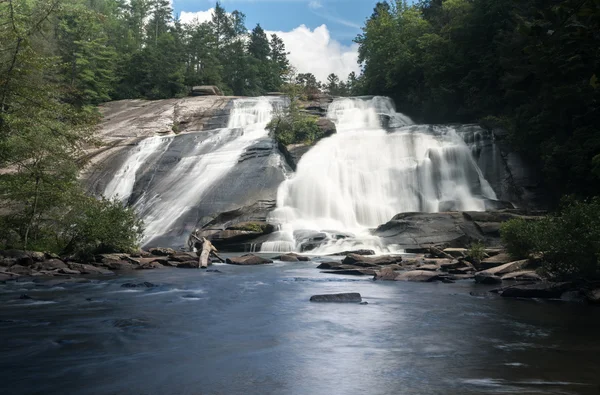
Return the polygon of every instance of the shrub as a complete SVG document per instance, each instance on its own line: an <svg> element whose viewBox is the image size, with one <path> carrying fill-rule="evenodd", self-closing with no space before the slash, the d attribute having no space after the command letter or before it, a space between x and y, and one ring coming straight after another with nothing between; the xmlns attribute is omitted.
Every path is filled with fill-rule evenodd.
<svg viewBox="0 0 600 395"><path fill-rule="evenodd" d="M508 251L515 259L526 258L532 255L539 255L543 262L541 270L546 276L558 280L589 279L600 278L600 199L596 198L588 202L565 201L563 207L558 214L536 221L528 221L521 219L510 220L501 226L501 235Z"/></svg>
<svg viewBox="0 0 600 395"><path fill-rule="evenodd" d="M478 241L471 244L467 252L467 257L474 261L478 262L482 261L485 257L485 245L479 241Z"/></svg>
<svg viewBox="0 0 600 395"><path fill-rule="evenodd" d="M62 254L71 254L77 259L85 261L92 259L94 255L102 253L114 253L118 252L127 253L135 251L139 246L139 242L143 233L143 223L136 215L133 209L129 207L123 207L121 201L104 199L98 200L91 197L84 197L76 203L69 214L65 217L64 230L61 235L64 241Z"/></svg>
<svg viewBox="0 0 600 395"><path fill-rule="evenodd" d="M276 117L267 125L267 129L271 132L275 140L285 145L301 143L312 144L323 137L323 132L317 123L317 118L309 115L299 114L293 116L289 114L284 114Z"/></svg>

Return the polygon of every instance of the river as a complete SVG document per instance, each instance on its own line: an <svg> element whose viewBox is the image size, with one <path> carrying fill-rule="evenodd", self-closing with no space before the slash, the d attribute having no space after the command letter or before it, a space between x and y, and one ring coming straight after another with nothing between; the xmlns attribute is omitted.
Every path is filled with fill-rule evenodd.
<svg viewBox="0 0 600 395"><path fill-rule="evenodd" d="M509 300L494 297L472 296L470 292L483 295L487 289L470 281L453 284L430 284L395 282L374 282L371 278L323 274L316 269L317 263L277 263L260 267L212 266L222 273L194 270L166 269L80 283L26 282L0 284L0 394L196 395L213 394L596 394L600 393L600 310L576 303ZM360 292L367 304L321 304L308 302L313 293ZM154 288L122 288L123 283L145 281L159 285ZM19 299L25 293L34 299Z"/></svg>

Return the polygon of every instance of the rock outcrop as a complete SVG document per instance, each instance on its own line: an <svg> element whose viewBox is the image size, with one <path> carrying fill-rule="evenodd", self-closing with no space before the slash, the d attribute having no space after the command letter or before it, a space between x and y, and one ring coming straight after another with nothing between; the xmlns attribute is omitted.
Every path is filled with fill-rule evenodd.
<svg viewBox="0 0 600 395"><path fill-rule="evenodd" d="M399 245L402 249L420 250L424 247L435 246L458 248L468 248L473 241L484 241L487 246L500 246L500 238L497 231L501 223L514 218L522 218L534 220L543 213L537 212L530 212L519 210L502 210L490 212L452 212L430 213L402 213L397 215L390 221L374 230L373 234L382 238L387 244ZM497 230L492 232L487 231L492 227Z"/></svg>
<svg viewBox="0 0 600 395"><path fill-rule="evenodd" d="M237 257L232 257L225 260L227 264L247 266L259 265L270 264L274 261L262 257L251 254L248 254L243 256Z"/></svg>

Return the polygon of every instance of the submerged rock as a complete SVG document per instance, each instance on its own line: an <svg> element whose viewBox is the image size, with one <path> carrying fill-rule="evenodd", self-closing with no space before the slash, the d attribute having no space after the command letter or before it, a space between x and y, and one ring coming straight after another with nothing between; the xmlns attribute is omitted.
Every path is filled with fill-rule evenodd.
<svg viewBox="0 0 600 395"><path fill-rule="evenodd" d="M126 288L152 288L157 287L159 286L150 282L144 282L142 283L125 283L121 285L121 287Z"/></svg>
<svg viewBox="0 0 600 395"><path fill-rule="evenodd" d="M341 303L362 303L362 298L360 293L341 293L339 294L335 294L313 295L310 299L311 302L320 302Z"/></svg>
<svg viewBox="0 0 600 395"><path fill-rule="evenodd" d="M227 264L240 265L255 265L270 264L274 261L262 257L251 254L248 254L243 256L227 258L226 261Z"/></svg>
<svg viewBox="0 0 600 395"><path fill-rule="evenodd" d="M500 284L502 283L502 279L494 274L489 273L485 272L480 272L475 274L475 282L480 284L489 285L495 285Z"/></svg>
<svg viewBox="0 0 600 395"><path fill-rule="evenodd" d="M339 262L335 262L331 261L332 262L322 262L318 267L317 265L317 269L334 269L338 268L343 265Z"/></svg>
<svg viewBox="0 0 600 395"><path fill-rule="evenodd" d="M376 272L374 269L348 268L343 268L338 270L324 271L323 273L329 274L348 275L369 275L373 276Z"/></svg>
<svg viewBox="0 0 600 395"><path fill-rule="evenodd" d="M561 297L563 293L573 289L573 285L570 283L541 283L537 284L519 285L506 288L501 291L501 297L526 298L548 298L557 299Z"/></svg>

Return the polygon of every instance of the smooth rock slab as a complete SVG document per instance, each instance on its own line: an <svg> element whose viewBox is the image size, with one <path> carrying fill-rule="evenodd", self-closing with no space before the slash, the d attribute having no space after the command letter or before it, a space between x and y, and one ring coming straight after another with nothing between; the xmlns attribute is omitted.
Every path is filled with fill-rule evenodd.
<svg viewBox="0 0 600 395"><path fill-rule="evenodd" d="M313 295L310 299L311 302L318 302L339 303L362 303L362 298L360 293L341 293L338 294Z"/></svg>
<svg viewBox="0 0 600 395"><path fill-rule="evenodd" d="M352 253L347 255L342 262L343 264L348 265L352 265L366 267L382 266L387 265L394 264L402 262L402 256L390 256L372 257L368 257L361 255Z"/></svg>
<svg viewBox="0 0 600 395"><path fill-rule="evenodd" d="M239 257L226 258L226 264L241 265L255 265L270 264L274 261L267 259L255 255L250 254Z"/></svg>
<svg viewBox="0 0 600 395"><path fill-rule="evenodd" d="M423 282L432 282L437 281L442 279L440 273L430 271L420 270L413 270L415 271L410 271L399 274L395 279L395 281Z"/></svg>

